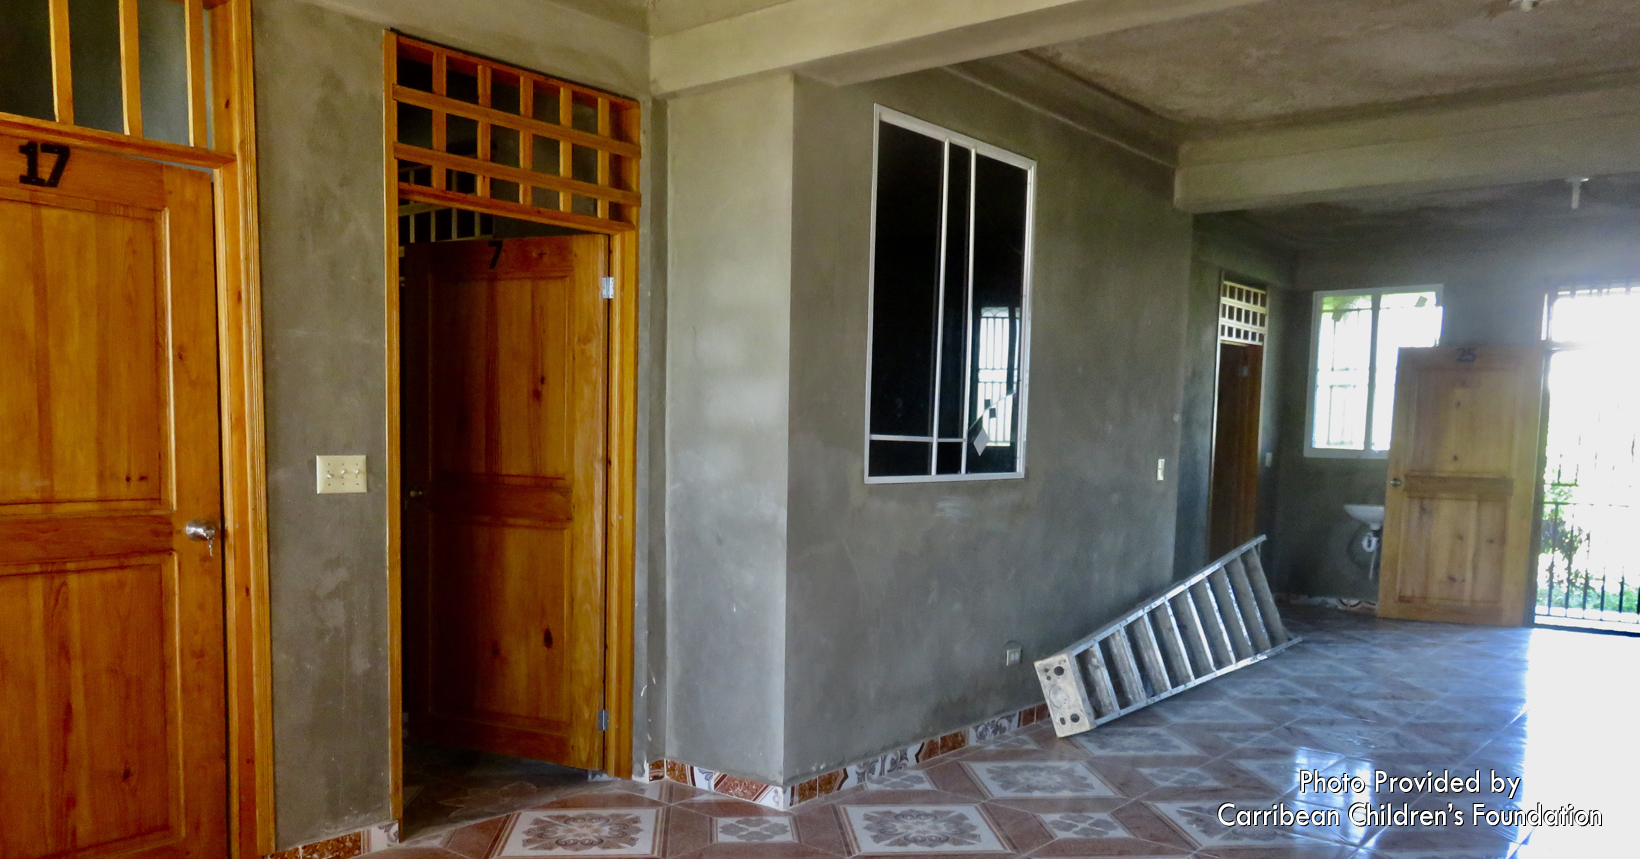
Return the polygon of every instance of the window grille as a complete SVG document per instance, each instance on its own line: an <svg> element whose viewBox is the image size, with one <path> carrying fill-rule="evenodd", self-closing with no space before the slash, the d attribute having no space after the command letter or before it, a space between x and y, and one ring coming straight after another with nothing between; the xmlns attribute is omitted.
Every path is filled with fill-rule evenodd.
<svg viewBox="0 0 1640 859"><path fill-rule="evenodd" d="M394 34L395 61L388 64L393 153L397 160L400 200L479 209L492 213L609 233L630 230L637 222L640 113L635 101Z"/></svg>
<svg viewBox="0 0 1640 859"><path fill-rule="evenodd" d="M1267 335L1268 299L1266 290L1223 280L1221 284L1221 292L1219 322L1219 341L1263 346Z"/></svg>

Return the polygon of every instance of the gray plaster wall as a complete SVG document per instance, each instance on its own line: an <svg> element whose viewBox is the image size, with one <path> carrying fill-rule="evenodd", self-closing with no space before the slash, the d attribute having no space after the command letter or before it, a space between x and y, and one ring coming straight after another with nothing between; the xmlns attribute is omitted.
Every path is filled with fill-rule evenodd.
<svg viewBox="0 0 1640 859"><path fill-rule="evenodd" d="M1273 586L1300 594L1377 600L1377 582L1367 579L1364 555L1348 548L1363 532L1342 511L1343 503L1384 503L1387 461L1311 458L1303 456L1310 348L1310 291L1321 290L1444 283L1443 345L1524 345L1540 341L1544 295L1557 286L1640 277L1640 223L1574 222L1512 231L1405 239L1384 239L1307 251L1298 260L1296 293L1285 322L1284 362L1295 371L1283 375L1278 501L1281 532L1272 569Z"/></svg>
<svg viewBox="0 0 1640 859"><path fill-rule="evenodd" d="M581 12L540 2L526 9L491 4L454 22L465 6L427 0L338 0L318 5L292 0L258 0L254 7L268 444L277 845L283 849L390 820L390 723L385 474L386 368L381 75L383 27L393 27L507 62L647 100L647 43L643 36ZM635 759L647 761L660 742L646 720L664 712L664 643L645 634L657 610L652 524L660 523L651 482L639 481ZM649 432L663 403L654 387L665 333L654 315L665 273L654 264L659 242L648 212L643 214L640 254L640 348L639 475L664 475ZM369 455L370 494L317 497L313 457L324 452ZM653 188L665 147L648 145L640 184L646 194Z"/></svg>
<svg viewBox="0 0 1640 859"><path fill-rule="evenodd" d="M389 606L386 587L385 424L386 411L384 302L381 35L379 27L292 0L259 0L254 9L266 395L277 844L283 848L390 819L389 798ZM366 454L371 493L322 496L315 494L315 455Z"/></svg>
<svg viewBox="0 0 1640 859"><path fill-rule="evenodd" d="M791 329L793 324L793 78L781 74L677 98L667 104L668 137L667 471L667 756L768 782L783 781L788 495L787 431Z"/></svg>
<svg viewBox="0 0 1640 859"><path fill-rule="evenodd" d="M1192 219L1170 205L1170 176L1061 123L940 70L844 88L799 78L796 95L796 182L792 236L789 478L785 608L784 780L790 781L1041 700L1029 663L1071 642L1172 578L1177 483L1156 481L1156 459L1177 460ZM865 485L862 478L874 102L1038 160L1028 417L1029 456L1024 479L956 483ZM1004 644L1011 639L1024 643L1024 664L1003 667ZM673 349L680 348L680 326L673 324ZM682 304L674 281L674 318ZM674 521L674 540L688 533Z"/></svg>
<svg viewBox="0 0 1640 859"><path fill-rule="evenodd" d="M1220 283L1226 277L1268 289L1270 301L1269 334L1265 345L1261 397L1259 533L1272 531L1275 493L1273 467L1263 466L1265 452L1275 451L1279 403L1281 325L1287 292L1293 287L1294 254L1254 232L1209 215L1195 220L1184 354L1186 367L1181 414L1181 443L1177 473L1179 492L1174 558L1174 576L1185 577L1211 562L1209 543L1212 465L1216 414Z"/></svg>

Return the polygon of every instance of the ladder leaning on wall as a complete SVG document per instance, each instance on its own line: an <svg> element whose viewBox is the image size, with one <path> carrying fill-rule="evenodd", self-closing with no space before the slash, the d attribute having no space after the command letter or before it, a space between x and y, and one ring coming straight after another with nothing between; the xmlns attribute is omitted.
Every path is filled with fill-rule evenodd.
<svg viewBox="0 0 1640 859"><path fill-rule="evenodd" d="M1188 578L1173 585L1082 640L1035 663L1058 737L1079 733L1278 653L1299 640L1285 631L1257 553L1266 538L1259 535Z"/></svg>

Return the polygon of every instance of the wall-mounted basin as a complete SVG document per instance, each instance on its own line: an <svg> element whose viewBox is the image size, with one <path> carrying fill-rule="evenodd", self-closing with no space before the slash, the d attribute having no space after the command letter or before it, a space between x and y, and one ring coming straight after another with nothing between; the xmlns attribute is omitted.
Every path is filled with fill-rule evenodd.
<svg viewBox="0 0 1640 859"><path fill-rule="evenodd" d="M1376 529L1382 528L1384 521L1384 507L1380 505L1346 504L1344 508L1345 512L1357 521Z"/></svg>

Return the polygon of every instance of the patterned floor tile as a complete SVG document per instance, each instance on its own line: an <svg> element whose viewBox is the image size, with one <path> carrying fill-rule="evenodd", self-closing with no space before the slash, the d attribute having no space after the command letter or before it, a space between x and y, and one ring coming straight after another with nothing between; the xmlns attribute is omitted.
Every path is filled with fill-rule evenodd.
<svg viewBox="0 0 1640 859"><path fill-rule="evenodd" d="M1170 821L1199 846L1211 850L1215 848L1255 846L1268 849L1286 846L1311 846L1318 840L1327 841L1330 846L1340 843L1327 838L1325 832L1318 832L1315 838L1299 835L1281 826L1241 825L1227 826L1220 822L1219 813L1220 801L1205 802L1154 802L1146 803ZM1270 802L1251 798L1236 805L1250 809L1269 808Z"/></svg>
<svg viewBox="0 0 1640 859"><path fill-rule="evenodd" d="M1138 727L1130 728L1102 726L1074 737L1074 741L1089 751L1097 754L1118 755L1193 754L1196 750L1165 729L1157 727Z"/></svg>
<svg viewBox="0 0 1640 859"><path fill-rule="evenodd" d="M516 817L499 850L493 854L494 859L510 859L516 857L567 855L583 856L658 857L658 835L660 810L652 808L614 808L526 812Z"/></svg>
<svg viewBox="0 0 1640 859"><path fill-rule="evenodd" d="M878 790L929 790L935 788L926 772L918 770L898 770L886 774L868 777L867 782L871 789Z"/></svg>
<svg viewBox="0 0 1640 859"><path fill-rule="evenodd" d="M1112 815L1105 813L1059 813L1040 815L1044 822L1056 838L1110 838L1130 835Z"/></svg>
<svg viewBox="0 0 1640 859"><path fill-rule="evenodd" d="M963 762L964 766L992 797L1114 796L1115 792L1081 762Z"/></svg>
<svg viewBox="0 0 1640 859"><path fill-rule="evenodd" d="M715 822L715 838L720 842L762 843L785 842L796 842L795 831L789 819L783 816L756 816L758 817L718 818Z"/></svg>
<svg viewBox="0 0 1640 859"><path fill-rule="evenodd" d="M977 805L916 806L851 806L843 807L853 852L862 856L920 854L1011 853Z"/></svg>

